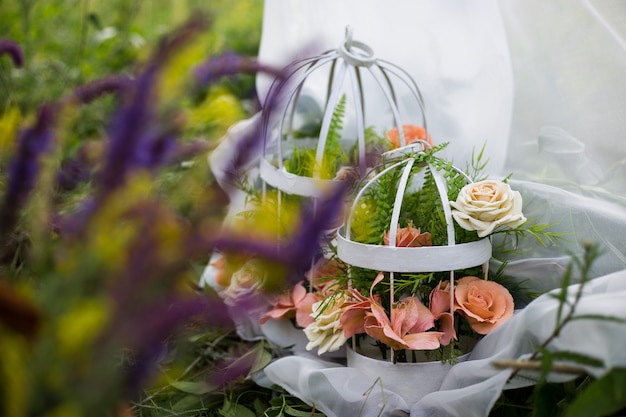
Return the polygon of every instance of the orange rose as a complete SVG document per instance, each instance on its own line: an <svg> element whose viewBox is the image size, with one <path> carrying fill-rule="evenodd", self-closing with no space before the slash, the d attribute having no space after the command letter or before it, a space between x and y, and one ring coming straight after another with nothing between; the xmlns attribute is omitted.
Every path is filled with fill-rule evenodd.
<svg viewBox="0 0 626 417"><path fill-rule="evenodd" d="M405 146L415 141L419 140L426 141L432 148L434 145L431 136L426 137L426 132L424 128L420 126L409 124L411 125L403 125L403 131L405 139ZM386 137L390 142L393 149L399 148L401 147L398 129L397 128L393 128L386 133Z"/></svg>
<svg viewBox="0 0 626 417"><path fill-rule="evenodd" d="M455 310L461 312L465 317L473 330L480 334L487 334L512 317L514 310L513 298L506 288L496 282L483 280L473 276L468 276L459 280L455 289L455 299L456 303Z"/></svg>
<svg viewBox="0 0 626 417"><path fill-rule="evenodd" d="M413 247L432 246L431 234L428 232L421 233L421 228L414 229L411 221L406 228L397 227L396 236L396 247ZM389 232L384 232L384 244L389 246Z"/></svg>

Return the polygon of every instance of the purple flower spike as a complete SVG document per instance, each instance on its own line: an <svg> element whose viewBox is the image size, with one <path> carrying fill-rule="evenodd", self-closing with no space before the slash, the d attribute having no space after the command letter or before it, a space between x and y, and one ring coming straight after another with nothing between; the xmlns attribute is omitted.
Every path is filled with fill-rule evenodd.
<svg viewBox="0 0 626 417"><path fill-rule="evenodd" d="M224 164L224 171L228 182L235 184L239 182L244 172L248 169L252 162L262 154L262 150L265 143L265 135L266 117L273 112L278 105L281 98L281 92L286 88L286 79L283 71L277 71L265 66L259 65L255 68L259 71L272 74L276 77L277 87L270 90L269 94L265 101L262 117L256 118L251 127L247 129L240 139L236 141L235 149L230 154L231 160Z"/></svg>
<svg viewBox="0 0 626 417"><path fill-rule="evenodd" d="M239 236L222 236L215 241L215 248L222 252L244 253L256 256L285 265L296 275L310 268L311 259L315 258L320 250L320 240L328 230L334 228L342 207L347 185L339 182L328 195L318 200L316 205L311 203L303 209L301 226L288 241L277 244L273 242L263 242Z"/></svg>
<svg viewBox="0 0 626 417"><path fill-rule="evenodd" d="M150 125L154 115L153 100L153 88L157 71L156 66L151 66L139 77L129 102L122 106L115 116L110 134L110 145L103 169L99 181L101 196L106 195L114 189L123 184L129 171L133 168L140 152L139 145L147 134L146 130Z"/></svg>
<svg viewBox="0 0 626 417"><path fill-rule="evenodd" d="M271 67L259 63L256 59L239 55L231 52L227 52L221 55L213 57L204 63L197 66L194 70L195 81L198 86L206 86L213 83L223 77L246 73L254 73L261 72L270 74L278 78L283 76L282 72Z"/></svg>
<svg viewBox="0 0 626 417"><path fill-rule="evenodd" d="M67 161L62 164L61 169L57 174L56 183L62 189L68 191L75 189L80 183L87 181L90 177L90 170L83 162L77 159L73 159Z"/></svg>
<svg viewBox="0 0 626 417"><path fill-rule="evenodd" d="M117 75L104 78L91 82L83 86L77 87L68 99L76 99L79 103L87 104L100 97L107 94L124 92L129 90L132 84L132 79L128 76Z"/></svg>
<svg viewBox="0 0 626 417"><path fill-rule="evenodd" d="M175 133L154 125L155 116L154 89L160 68L164 63L180 46L189 41L194 34L204 27L204 20L200 18L193 18L172 35L164 39L143 72L134 83L134 88L127 103L120 108L115 116L110 133L110 147L100 179L100 190L101 196L106 195L124 182L128 172L137 167L146 166L146 160L152 161L163 156L169 141L167 137ZM155 145L154 141L163 141Z"/></svg>
<svg viewBox="0 0 626 417"><path fill-rule="evenodd" d="M24 130L18 139L16 154L10 164L8 174L8 183L3 203L0 209L0 233L7 233L13 226L17 217L18 210L24 205L35 184L39 168L39 160L41 155L49 149L53 136L53 130L56 108L51 105L45 105L40 110L35 125Z"/></svg>
<svg viewBox="0 0 626 417"><path fill-rule="evenodd" d="M213 386L225 387L239 379L246 377L250 372L255 363L256 358L256 352L250 349L240 348L234 351L229 357L221 360L216 363L216 372L213 372L209 377L209 384Z"/></svg>
<svg viewBox="0 0 626 417"><path fill-rule="evenodd" d="M0 39L0 57L4 54L8 54L11 58L13 62L16 67L22 67L24 62L24 58L23 53L19 45L15 42L11 40L5 39Z"/></svg>
<svg viewBox="0 0 626 417"><path fill-rule="evenodd" d="M158 360L162 353L163 343L175 333L183 324L188 323L194 318L201 320L214 327L232 327L232 322L229 317L226 307L219 298L209 298L198 297L179 299L171 299L157 303L134 316L134 320L128 320L128 317L120 317L120 323L126 321L125 330L130 338L128 347L135 353L136 362L129 372L127 382L131 396L136 395L157 367Z"/></svg>

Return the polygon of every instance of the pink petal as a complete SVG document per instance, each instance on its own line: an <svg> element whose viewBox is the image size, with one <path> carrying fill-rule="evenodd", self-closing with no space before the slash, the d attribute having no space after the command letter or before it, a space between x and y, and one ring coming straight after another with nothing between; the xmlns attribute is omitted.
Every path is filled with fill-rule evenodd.
<svg viewBox="0 0 626 417"><path fill-rule="evenodd" d="M259 322L262 324L266 322L267 320L272 319L280 320L281 319L287 319L289 314L289 313L293 312L293 308L276 308L267 312L264 316L260 318Z"/></svg>
<svg viewBox="0 0 626 417"><path fill-rule="evenodd" d="M429 299L429 307L435 318L439 318L441 314L450 310L450 294L449 290L445 289L447 282L442 281L434 288L430 294Z"/></svg>
<svg viewBox="0 0 626 417"><path fill-rule="evenodd" d="M302 282L298 282L294 287L291 293L291 299L294 305L297 305L299 301L300 301L307 295L307 291L304 286Z"/></svg>
<svg viewBox="0 0 626 417"><path fill-rule="evenodd" d="M430 310L420 301L412 296L414 300L411 306L413 310L410 317L415 317L413 325L407 329L407 333L412 333L423 332L430 329L434 327L434 316Z"/></svg>
<svg viewBox="0 0 626 417"><path fill-rule="evenodd" d="M296 322L298 326L304 328L315 321L315 320L311 315L312 311L307 311L303 309L298 309L300 310L296 310Z"/></svg>
<svg viewBox="0 0 626 417"><path fill-rule="evenodd" d="M367 311L362 309L350 309L342 313L340 320L340 324L344 331L344 336L348 338L353 336L356 334L360 334L365 332L365 328L364 326L365 320L365 316Z"/></svg>
<svg viewBox="0 0 626 417"><path fill-rule="evenodd" d="M410 334L405 336L404 340L409 349L414 350L432 350L436 349L440 347L440 339L443 337L444 333L440 332L436 332L423 332Z"/></svg>
<svg viewBox="0 0 626 417"><path fill-rule="evenodd" d="M394 333L388 325L380 325L372 316L366 317L365 328L365 332L370 336L384 343L389 346L393 349L403 349L407 347L406 343L398 335Z"/></svg>
<svg viewBox="0 0 626 417"><path fill-rule="evenodd" d="M450 313L443 313L439 319L440 329L442 330L443 334L440 340L441 345L446 346L449 344L452 339L457 339L457 338L454 326L454 316Z"/></svg>
<svg viewBox="0 0 626 417"><path fill-rule="evenodd" d="M311 315L313 311L312 307L314 303L318 302L319 298L313 293L307 293L303 299L296 305L296 321L299 326L303 328L314 322L314 318Z"/></svg>

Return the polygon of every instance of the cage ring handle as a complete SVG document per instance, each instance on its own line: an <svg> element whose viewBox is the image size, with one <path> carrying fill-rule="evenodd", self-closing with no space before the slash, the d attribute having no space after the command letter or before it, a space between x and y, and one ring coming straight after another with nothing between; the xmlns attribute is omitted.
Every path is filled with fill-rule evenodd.
<svg viewBox="0 0 626 417"><path fill-rule="evenodd" d="M353 31L351 27L347 25L345 38L338 49L340 55L344 60L346 62L354 66L369 67L375 63L375 59L373 49L363 42L357 41L352 38Z"/></svg>

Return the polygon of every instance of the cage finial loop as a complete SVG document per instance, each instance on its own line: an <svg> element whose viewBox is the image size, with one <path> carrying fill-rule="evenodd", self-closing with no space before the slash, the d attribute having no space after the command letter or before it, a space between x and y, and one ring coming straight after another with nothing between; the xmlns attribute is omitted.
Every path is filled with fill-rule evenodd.
<svg viewBox="0 0 626 417"><path fill-rule="evenodd" d="M353 32L351 26L346 26L346 35L344 40L341 44L338 49L340 55L344 61L351 65L359 67L370 67L375 63L375 59L373 49L363 42L353 40L352 36Z"/></svg>

